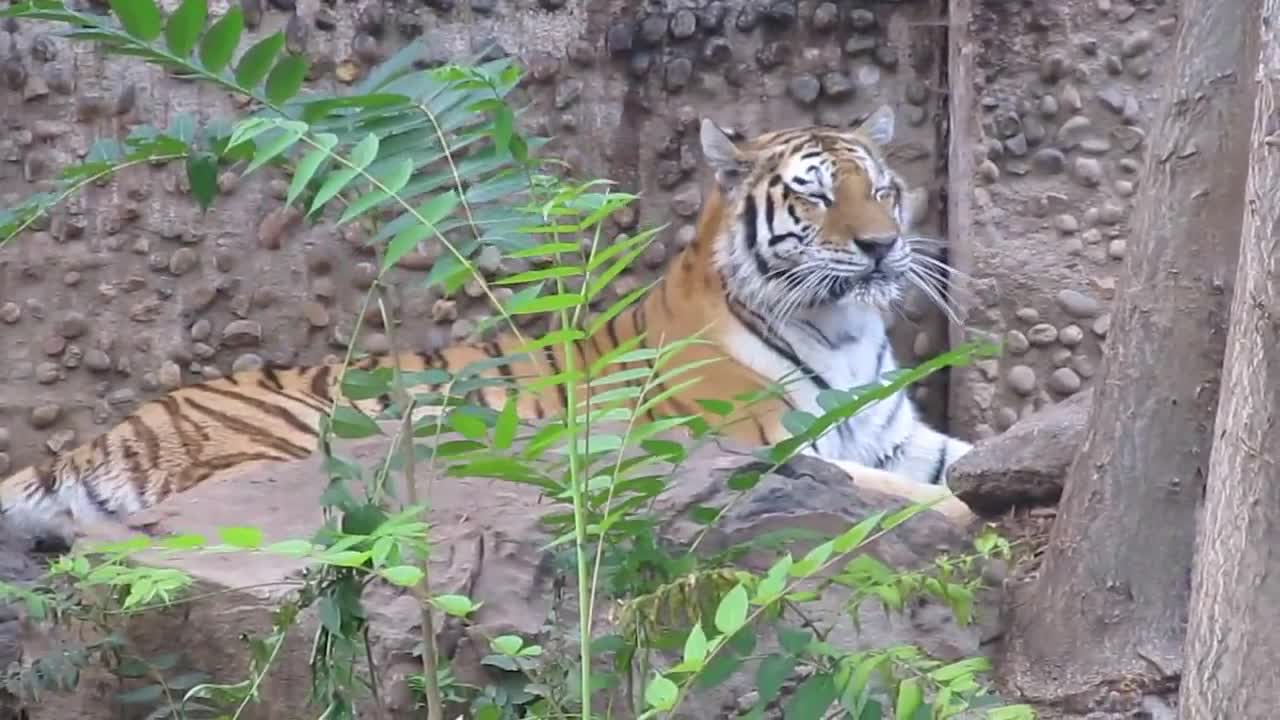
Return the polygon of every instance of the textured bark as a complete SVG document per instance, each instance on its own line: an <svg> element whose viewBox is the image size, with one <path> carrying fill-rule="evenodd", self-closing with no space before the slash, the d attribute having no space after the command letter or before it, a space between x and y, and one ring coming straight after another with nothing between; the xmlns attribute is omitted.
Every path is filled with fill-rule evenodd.
<svg viewBox="0 0 1280 720"><path fill-rule="evenodd" d="M1204 490L1241 228L1261 0L1186 0L1179 15L1183 19L1154 120L1129 254L1113 311L1114 317L1086 440L1069 473L1039 578L1016 602L1003 663L1009 683L1028 698L1075 708L1120 685L1171 683L1179 674L1189 599L1196 515Z"/></svg>
<svg viewBox="0 0 1280 720"><path fill-rule="evenodd" d="M1264 0L1262 35L1241 252L1223 375L1223 390L1215 426L1217 435L1210 462L1204 513L1199 530L1186 653L1187 665L1181 690L1180 715L1181 720L1276 717L1280 710L1280 551L1280 450L1276 443L1280 414L1280 202L1280 28L1280 0Z"/></svg>

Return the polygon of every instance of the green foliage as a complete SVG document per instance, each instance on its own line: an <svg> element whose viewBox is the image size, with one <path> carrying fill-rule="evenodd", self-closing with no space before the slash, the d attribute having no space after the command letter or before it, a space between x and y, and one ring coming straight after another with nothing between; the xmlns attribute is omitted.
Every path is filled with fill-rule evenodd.
<svg viewBox="0 0 1280 720"><path fill-rule="evenodd" d="M21 602L31 617L57 624L89 624L105 639L69 647L9 674L9 690L26 699L76 686L81 670L96 662L137 683L116 701L155 708L151 718L237 717L260 699L259 689L303 611L313 609L319 622L311 643L313 716L334 719L381 715L377 668L371 666L364 590L382 582L414 592L428 618L472 616L484 603L464 595L435 592L428 574L429 527L412 478L421 470L443 477L485 477L537 487L557 507L544 518L560 568L577 579L576 648L556 650L511 634L494 637L482 662L497 674L483 688L459 684L438 661L434 635L423 632L424 673L411 683L429 707L445 701L467 703L477 718L589 718L597 708L588 700L640 682L640 697L625 698L644 718L676 713L689 695L746 670L756 681L759 702L748 718L781 701L788 718L819 718L836 706L854 718L947 718L990 701L977 677L989 669L981 658L943 664L912 648L838 649L802 612L835 584L847 591L850 624L868 600L892 612L923 595L948 603L962 623L971 621L980 562L1010 553L1010 545L993 534L980 535L970 556L937 558L929 568L902 573L859 551L925 507L871 515L834 537L759 537L751 549L778 552L770 570L756 575L731 566L742 547L715 556L698 552L701 535L687 548L660 544L654 504L697 445L723 427L697 416L659 417L649 411L688 384L701 363L673 364L699 337L624 342L587 367L580 366L572 349L640 299L647 287L603 303L605 289L644 252L661 227L604 241L602 221L637 199L604 181L574 182L551 175L537 152L543 141L523 135L507 96L520 80L520 69L505 60L416 70L417 43L400 51L345 96L300 95L308 60L288 52L280 32L248 43L240 7L211 19L205 0L184 0L167 16L153 0L111 0L111 17L76 11L56 0L29 0L0 9L0 17L60 22L70 37L92 42L108 53L134 57L252 100L253 113L233 123L178 117L167 128L138 127L123 142L100 141L82 164L64 169L57 188L0 213L0 243L15 237L80 189L141 164L183 162L195 201L206 210L218 201L218 174L231 167L288 173L287 201L313 218L367 228L381 271L357 318L381 301L388 274L410 251L435 242L446 251L426 279L449 293L474 279L522 344L520 356L558 347L567 363L558 373L531 380L489 374L510 358L496 358L451 371L354 370L346 356L340 386L350 402L389 396L392 405L377 418L341 402L320 422L325 461L324 521L311 538L270 541L255 527L223 527L215 538L185 535L82 549L56 560L36 587L0 586L3 599ZM306 563L307 572L273 614L269 633L247 639L250 660L243 681L223 683L181 669L176 657L135 659L113 631L120 618L191 601L191 577L135 561L143 554L199 553L276 554ZM933 373L990 351L964 346L864 388L825 391L821 416L794 412L785 419L795 437L758 453L764 462L733 475L728 489L743 494L813 440L867 406ZM333 453L331 440L387 434L381 421L397 421L386 459L369 469ZM520 395L555 387L570 410L533 426L520 422L515 406ZM486 246L533 264L531 269L489 282L471 261ZM601 595L620 606L618 632L600 637L592 624ZM552 315L558 328L534 339L522 336L514 316ZM707 412L723 420L757 397L699 401ZM1008 706L988 712L996 720L1033 718L1026 708ZM693 518L710 528L727 507L699 507ZM758 637L765 628L778 640L777 650L756 653ZM501 409L479 406L477 393L505 393ZM796 540L812 544L797 560L785 547ZM660 437L673 429L687 431L688 443ZM789 697L782 698L784 684L803 677ZM659 671L664 652L679 661ZM511 290L501 302L492 287Z"/></svg>

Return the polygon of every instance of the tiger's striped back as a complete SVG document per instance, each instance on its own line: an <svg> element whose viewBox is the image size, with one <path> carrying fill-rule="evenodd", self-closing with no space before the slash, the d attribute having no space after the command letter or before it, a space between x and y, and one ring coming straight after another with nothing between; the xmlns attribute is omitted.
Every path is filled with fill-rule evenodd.
<svg viewBox="0 0 1280 720"><path fill-rule="evenodd" d="M765 135L740 147L707 121L702 128L703 153L716 178L706 194L694 241L673 259L654 291L573 346L573 363L585 368L631 340L655 349L698 334L703 342L686 345L669 357L666 367L697 366L679 381L693 381L649 409L650 417L701 414L714 426L725 420L705 410L698 400L730 401L738 408L722 427L728 436L751 445L778 443L790 436L781 419L791 409L822 414L817 398L824 389L863 386L896 367L879 312L898 298L920 263L909 235L905 185L887 166L878 147L892 135L892 114L885 107L858 129L800 128ZM176 389L146 403L91 441L14 474L0 484L0 519L56 542L70 540L79 520L119 520L227 472L252 464L298 460L317 451L319 421L341 398L338 365L260 368ZM810 450L841 463L859 481L901 477L907 482L941 484L947 467L970 446L919 423L912 401L902 392L844 423ZM356 369L397 366L410 373L435 368L457 372L477 361L521 355L522 341L505 334L492 342L359 360ZM548 378L563 371L569 359L558 345L484 369L482 375L515 379ZM551 382L540 391L517 394L518 417L534 422L563 414L567 400L562 387ZM508 401L504 387L484 387L471 400L498 410ZM377 414L391 402L386 396L352 403L366 414ZM787 391L743 406L738 399L781 384Z"/></svg>
<svg viewBox="0 0 1280 720"><path fill-rule="evenodd" d="M82 445L12 475L0 485L0 506L4 520L57 544L70 537L78 521L118 521L206 481L251 464L292 461L308 457L318 449L320 420L336 403L347 404L375 418L393 402L390 396L354 401L341 394L341 364L319 366L252 369L176 389L143 404L110 429ZM690 337L716 320L693 312L671 313L675 306L688 307L687 292L709 287L709 278L693 279L706 267L693 249L649 296L616 316L592 336L573 344L575 368L586 368L621 344L643 336L642 344L656 348L675 339ZM561 373L568 365L561 345L526 354L518 338L504 333L491 342L453 346L435 351L361 357L350 365L357 370L397 367L409 377L424 370L441 369L456 373L478 361L489 365L478 376L517 382ZM700 413L697 398L725 399L765 387L767 382L742 368L715 367L733 363L711 347L691 345L671 357L667 370L687 363L700 365L693 387L669 396L649 410L649 418ZM533 393L523 388L515 394L518 418L533 422L562 415L567 400L563 384L553 384ZM762 420L742 409L727 425L726 433L752 443L773 441ZM499 411L508 400L505 382L477 388L468 400ZM441 385L410 385L413 394L445 390ZM606 366L600 375L636 364ZM584 399L591 393L586 385L578 389ZM660 385L650 395L665 391ZM759 404L751 412L763 412Z"/></svg>

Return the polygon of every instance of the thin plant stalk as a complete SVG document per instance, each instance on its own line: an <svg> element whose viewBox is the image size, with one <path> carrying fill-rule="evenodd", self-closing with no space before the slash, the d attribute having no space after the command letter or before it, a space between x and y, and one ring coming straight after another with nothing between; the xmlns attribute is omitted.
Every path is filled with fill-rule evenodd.
<svg viewBox="0 0 1280 720"><path fill-rule="evenodd" d="M411 508L420 505L415 474L415 449L413 443L413 416L415 401L407 390L400 365L400 349L398 343L398 334L394 318L388 317L385 300L387 296L385 283L378 282L376 286L379 297L379 306L391 351L395 359L393 363L392 392L394 400L403 409L399 432L403 454L403 474L405 486L405 496ZM422 561L422 578L415 588L421 606L421 630L423 649L424 694L427 698L428 720L443 720L443 702L437 674L437 659L433 613L431 609L429 554ZM429 510L425 505L422 509L422 522L429 525ZM378 263L382 265L379 251Z"/></svg>
<svg viewBox="0 0 1280 720"><path fill-rule="evenodd" d="M574 516L575 548L579 603L580 679L582 699L581 720L591 720L590 693L591 681L591 611L589 599L592 581L586 546L587 540L586 528L585 483L582 477L577 442L577 383L575 379L575 354L571 346L572 340L566 339L562 344L564 348L566 374L565 393L567 409L565 414L566 434L570 443L569 453L570 479ZM562 317L567 318L567 311L562 311Z"/></svg>

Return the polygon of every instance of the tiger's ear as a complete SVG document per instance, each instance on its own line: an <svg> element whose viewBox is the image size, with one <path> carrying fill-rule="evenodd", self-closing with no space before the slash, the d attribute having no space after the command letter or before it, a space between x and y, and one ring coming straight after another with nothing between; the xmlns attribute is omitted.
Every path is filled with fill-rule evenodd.
<svg viewBox="0 0 1280 720"><path fill-rule="evenodd" d="M710 119L702 118L700 130L700 140L704 159L715 174L717 182L723 190L730 190L746 173L750 165L745 155L734 143L726 133Z"/></svg>
<svg viewBox="0 0 1280 720"><path fill-rule="evenodd" d="M891 106L886 104L881 106L867 117L859 127L860 131L866 135L870 140L878 145L885 145L892 141L895 131L895 113Z"/></svg>

